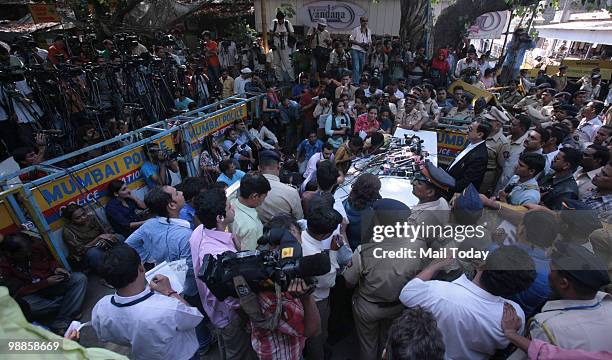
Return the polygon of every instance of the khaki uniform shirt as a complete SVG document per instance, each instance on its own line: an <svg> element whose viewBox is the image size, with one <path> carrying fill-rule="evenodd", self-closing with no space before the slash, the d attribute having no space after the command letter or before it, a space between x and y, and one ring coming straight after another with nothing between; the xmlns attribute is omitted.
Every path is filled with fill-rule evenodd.
<svg viewBox="0 0 612 360"><path fill-rule="evenodd" d="M473 112L467 108L461 111L459 111L457 107L452 107L447 116L449 118L465 120L474 116Z"/></svg>
<svg viewBox="0 0 612 360"><path fill-rule="evenodd" d="M612 351L612 342L610 337L612 333L612 295L602 292L598 292L593 300L560 300L548 301L543 307L541 313L535 315L529 327L529 332L532 339L538 339L558 346L564 349L579 349L592 352L599 351ZM524 352L517 350L509 359L526 359L527 357Z"/></svg>
<svg viewBox="0 0 612 360"><path fill-rule="evenodd" d="M420 256L419 251L427 248L424 242L420 240L411 241L404 238L386 238L381 242L373 242L359 245L353 254L351 265L342 274L349 284L359 284L356 293L369 302L376 303L390 303L397 302L401 291L405 284L415 276L425 264ZM405 251L409 249L414 250L416 253L413 259L395 257L375 258L383 255L383 251Z"/></svg>
<svg viewBox="0 0 612 360"><path fill-rule="evenodd" d="M524 97L517 91L515 91L511 93L509 92L505 92L500 96L499 100L503 107L510 108L517 104Z"/></svg>
<svg viewBox="0 0 612 360"><path fill-rule="evenodd" d="M502 155L504 159L504 162L502 166L502 173L500 178L497 183L496 190L504 189L503 188L514 174L515 168L518 163L519 158L524 149L524 145L523 144L528 135L529 131L528 131L522 136L513 142L510 134L507 138L508 142L507 149L502 152Z"/></svg>
<svg viewBox="0 0 612 360"><path fill-rule="evenodd" d="M437 104L434 100L430 98L423 102L424 108L424 110L429 118L429 119L433 120L435 117L440 111L440 110Z"/></svg>
<svg viewBox="0 0 612 360"><path fill-rule="evenodd" d="M509 147L509 140L503 135L503 131L500 129L497 133L486 139L486 143L488 154L487 170L486 171L481 186L480 191L484 193L494 190L497 181L501 174L501 170L503 167L506 160L504 156L504 152L507 152Z"/></svg>
<svg viewBox="0 0 612 360"><path fill-rule="evenodd" d="M525 110L528 105L533 105L539 102L537 100L535 95L529 95L531 96L527 96L514 105L514 109L521 110Z"/></svg>
<svg viewBox="0 0 612 360"><path fill-rule="evenodd" d="M409 218L409 221L419 224L423 222L427 225L440 225L447 224L449 220L449 215L450 207L448 203L444 198L437 199L439 200L423 203L419 203L411 208L411 214Z"/></svg>
<svg viewBox="0 0 612 360"><path fill-rule="evenodd" d="M262 223L265 224L275 216L282 214L289 214L299 220L303 218L303 212L301 204L301 200L297 189L281 182L278 176L268 174L264 174L264 177L269 181L271 188L267 195L265 200L261 206L257 207L257 213Z"/></svg>
<svg viewBox="0 0 612 360"><path fill-rule="evenodd" d="M585 172L581 167L574 175L574 179L575 179L578 186L579 192L579 198L582 200L591 194L592 190L596 188L592 183L592 179L601 171L600 167L589 172Z"/></svg>
<svg viewBox="0 0 612 360"><path fill-rule="evenodd" d="M423 119L423 112L415 108L413 108L410 112L406 112L403 117L402 117L398 123L398 126L407 128L408 126L416 124L419 122Z"/></svg>
<svg viewBox="0 0 612 360"><path fill-rule="evenodd" d="M567 76L565 76L553 75L552 78L555 82L556 84L555 88L558 92L562 92L565 88L567 85Z"/></svg>

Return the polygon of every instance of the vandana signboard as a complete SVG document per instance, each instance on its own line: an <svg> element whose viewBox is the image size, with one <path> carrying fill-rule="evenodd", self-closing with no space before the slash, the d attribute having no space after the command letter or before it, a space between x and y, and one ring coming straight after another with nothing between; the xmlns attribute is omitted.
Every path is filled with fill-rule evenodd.
<svg viewBox="0 0 612 360"><path fill-rule="evenodd" d="M358 26L360 17L366 15L366 11L353 3L337 1L317 1L306 4L297 10L297 17L299 22L306 26L315 27L318 19L325 18L327 22L329 30L344 31L349 31Z"/></svg>

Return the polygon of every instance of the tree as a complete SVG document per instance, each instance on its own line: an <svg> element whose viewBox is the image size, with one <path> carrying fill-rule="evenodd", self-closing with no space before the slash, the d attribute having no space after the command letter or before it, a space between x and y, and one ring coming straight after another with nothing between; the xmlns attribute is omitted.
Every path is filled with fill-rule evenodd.
<svg viewBox="0 0 612 360"><path fill-rule="evenodd" d="M428 19L427 13L428 15L429 0L401 0L400 37L404 43L410 42L411 47L419 46L423 43L426 31L426 27Z"/></svg>
<svg viewBox="0 0 612 360"><path fill-rule="evenodd" d="M516 9L520 8L531 11L541 1L537 0L455 0L451 5L444 9L436 20L433 30L433 42L435 48L449 45L456 46L460 43L467 28L481 15L490 12ZM427 12L422 10L426 7L427 1L435 4L438 0L402 0L402 17L400 33L413 32L421 35L416 37L418 43L423 42ZM607 0L576 0L576 2L590 9L607 7ZM559 9L559 0L552 0L549 5Z"/></svg>
<svg viewBox="0 0 612 360"><path fill-rule="evenodd" d="M451 5L443 10L437 19L433 31L433 36L434 46L437 48L449 45L456 47L461 41L463 35L468 27L481 15L489 12L498 11L509 10L513 4L509 1L505 0L457 0Z"/></svg>

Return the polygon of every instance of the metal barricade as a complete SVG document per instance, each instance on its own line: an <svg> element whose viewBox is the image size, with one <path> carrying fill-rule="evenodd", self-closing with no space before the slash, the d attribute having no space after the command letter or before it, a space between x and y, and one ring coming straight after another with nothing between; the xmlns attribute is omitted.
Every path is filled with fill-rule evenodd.
<svg viewBox="0 0 612 360"><path fill-rule="evenodd" d="M176 150L175 144L177 141L185 146L182 159L185 163L188 176L198 176L198 160L201 141L210 134L215 133L232 124L236 120L259 115L259 110L251 104L257 104L265 94L259 94L248 98L232 97L174 117L163 120L131 132L21 170L16 173L0 177L3 191L0 195L0 214L3 218L0 224L0 233L7 234L19 231L21 224L27 224L31 221L34 225L32 230L47 242L56 259L69 269L65 248L61 236L63 221L61 215L63 209L69 204L74 203L86 206L100 217L105 217L102 206L106 203L106 188L111 181L119 179L124 181L137 196L144 196L146 186L139 171L145 161L144 148L145 144L153 142L170 151ZM121 146L100 156L67 168L58 167L63 161L76 158L95 150L102 150L117 145ZM45 171L48 175L30 182L16 186L6 185L9 180L32 171Z"/></svg>

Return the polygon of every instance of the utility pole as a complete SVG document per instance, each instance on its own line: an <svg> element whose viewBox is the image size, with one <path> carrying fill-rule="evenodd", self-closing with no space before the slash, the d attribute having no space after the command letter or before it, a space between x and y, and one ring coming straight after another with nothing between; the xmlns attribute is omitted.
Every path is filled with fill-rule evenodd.
<svg viewBox="0 0 612 360"><path fill-rule="evenodd" d="M260 0L260 7L262 27L262 37L264 49L266 54L267 54L269 49L268 44L267 18L267 0Z"/></svg>

